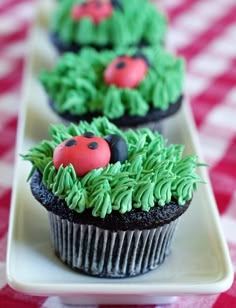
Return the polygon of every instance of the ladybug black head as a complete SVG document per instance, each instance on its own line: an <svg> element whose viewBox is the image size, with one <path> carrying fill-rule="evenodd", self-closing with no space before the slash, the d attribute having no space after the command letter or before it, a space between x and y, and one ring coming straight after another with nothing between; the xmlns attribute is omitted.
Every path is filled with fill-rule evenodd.
<svg viewBox="0 0 236 308"><path fill-rule="evenodd" d="M111 151L111 154L110 163L114 163L118 161L123 162L128 159L128 147L126 142L121 136L114 134L112 134L107 136L106 135L105 139L108 143Z"/></svg>

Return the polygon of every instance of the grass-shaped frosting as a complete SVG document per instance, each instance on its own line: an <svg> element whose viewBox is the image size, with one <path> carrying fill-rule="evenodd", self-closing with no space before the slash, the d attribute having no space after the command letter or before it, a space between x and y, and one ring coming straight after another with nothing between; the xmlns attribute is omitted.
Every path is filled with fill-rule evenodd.
<svg viewBox="0 0 236 308"><path fill-rule="evenodd" d="M68 113L75 115L83 115L89 113L97 113L105 116L111 119L119 118L125 115L136 116L145 116L152 109L167 110L171 104L175 102L179 98L183 91L184 73L184 61L180 58L175 57L164 50L159 48L143 48L141 52L150 63L146 76L136 88L119 88L114 85L107 86L104 80L104 71L111 62L119 56L124 54L130 56L136 54L138 49L128 49L116 51L108 51L98 52L93 49L87 48L77 54L71 53L67 53L62 56L53 70L49 72L42 73L41 77L41 81L53 103L54 107L59 114Z"/></svg>
<svg viewBox="0 0 236 308"><path fill-rule="evenodd" d="M200 165L197 161L197 157L193 155L182 157L184 146L176 144L174 145L166 145L166 142L158 132L153 132L147 128L136 130L128 130L124 132L120 130L113 124L108 121L107 118L102 117L94 119L92 123L82 122L79 125L71 124L67 127L62 125L52 125L50 129L51 141L43 141L38 145L31 148L27 154L23 155L24 159L30 161L33 165L30 177L35 169L39 170L43 177L43 182L47 188L60 198L64 199L69 208L81 213L87 208L91 208L93 216L104 218L113 211L117 211L123 214L133 209L138 208L144 211L148 211L155 206L164 206L172 200L176 200L179 205L183 205L192 198L193 191L197 189L198 182L202 182L201 178L196 174L196 167ZM114 164L110 164L106 167L92 170L83 177L78 178L72 165L65 167L61 166L58 170L55 169L52 158L55 147L63 141L74 136L81 135L88 131L93 132L96 136L104 137L109 134L118 134L124 138L128 144L128 159L123 163L118 162Z"/></svg>
<svg viewBox="0 0 236 308"><path fill-rule="evenodd" d="M67 44L74 43L82 45L87 45L92 44L98 46L110 46L114 48L125 46L136 45L140 43L150 44L154 44L162 42L166 31L166 18L158 12L155 6L146 0L118 0L122 9L115 8L111 16L98 24L94 24L92 20L88 18L84 18L78 21L74 21L71 17L71 11L74 5L86 2L83 0L67 0L59 3L52 19L51 31L57 33L62 41Z"/></svg>

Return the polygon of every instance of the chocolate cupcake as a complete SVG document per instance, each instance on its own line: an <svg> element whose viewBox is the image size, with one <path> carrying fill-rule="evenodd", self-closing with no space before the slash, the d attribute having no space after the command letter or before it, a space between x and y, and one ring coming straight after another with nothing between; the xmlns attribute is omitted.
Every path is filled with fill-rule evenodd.
<svg viewBox="0 0 236 308"><path fill-rule="evenodd" d="M60 117L68 121L77 123L82 120L91 121L94 117L101 116L105 116L114 123L120 127L134 127L142 124L147 125L151 122L157 123L164 118L170 116L179 110L183 95L184 69L184 63L182 59L174 56L159 48L125 49L114 51L109 51L97 52L95 49L87 48L76 54L70 53L66 53L62 56L53 70L49 72L44 72L41 76L41 81L48 95L51 107Z"/></svg>
<svg viewBox="0 0 236 308"><path fill-rule="evenodd" d="M73 0L68 0L59 2L52 18L50 33L52 42L60 52L71 51L77 51L82 48L90 46L98 50L107 49L115 49L121 46L154 45L163 42L166 29L166 18L158 12L155 6L148 1L144 0L105 0L89 0L85 1Z"/></svg>
<svg viewBox="0 0 236 308"><path fill-rule="evenodd" d="M183 145L168 145L160 134L147 129L121 131L105 118L97 118L90 123L82 122L78 125L72 124L68 126L58 125L51 126L50 133L51 137L50 141L43 140L39 145L35 146L23 157L32 163L33 167L30 176L30 183L32 194L48 212L51 229L51 238L56 255L71 268L87 274L100 277L121 278L139 275L154 269L164 262L171 249L171 244L176 225L180 217L187 209L193 197L193 191L197 189L197 184L202 181L196 173L196 168L199 164L195 155L182 157Z"/></svg>

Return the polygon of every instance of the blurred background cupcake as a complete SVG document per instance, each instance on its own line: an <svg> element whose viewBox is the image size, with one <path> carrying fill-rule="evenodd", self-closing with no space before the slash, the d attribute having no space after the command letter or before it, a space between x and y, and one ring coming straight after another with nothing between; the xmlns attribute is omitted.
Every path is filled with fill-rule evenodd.
<svg viewBox="0 0 236 308"><path fill-rule="evenodd" d="M55 67L52 71L42 73L41 77L41 81L47 93L51 108L63 119L77 123L82 120L86 120L90 122L95 116L105 116L120 127L135 127L141 125L158 125L163 118L169 117L178 111L181 105L183 94L184 72L184 63L183 59L173 56L161 48L151 48L147 47L142 49L130 48L121 49L114 51L99 51L89 48L84 49L79 53L67 53L62 56Z"/></svg>
<svg viewBox="0 0 236 308"><path fill-rule="evenodd" d="M68 0L66 1L58 1L57 5L51 20L50 36L53 43L60 52L69 51L77 51L82 48L88 46L92 47L98 50L105 49L112 49L124 46L144 46L149 45L162 44L164 40L166 29L166 19L151 2L144 0L89 0L85 1L75 0Z"/></svg>

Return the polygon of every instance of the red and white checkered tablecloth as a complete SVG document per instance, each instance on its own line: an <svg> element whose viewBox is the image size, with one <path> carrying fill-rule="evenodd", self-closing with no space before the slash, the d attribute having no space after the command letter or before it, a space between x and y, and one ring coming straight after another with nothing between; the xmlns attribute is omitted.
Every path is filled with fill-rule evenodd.
<svg viewBox="0 0 236 308"><path fill-rule="evenodd" d="M170 22L169 39L170 46L187 59L187 90L191 99L191 103L198 130L204 157L210 166L210 175L221 218L223 228L229 246L234 268L236 268L236 125L236 0L204 0L200 1L186 0L164 0L163 5L169 17ZM42 307L46 308L63 307L57 297L36 297L24 295L13 290L7 285L5 273L6 243L13 171L14 167L14 155L20 92L24 62L26 55L26 40L28 31L33 19L34 0L0 0L0 306L5 308ZM176 302L168 306L169 308L186 307L213 308L236 307L236 278L232 287L227 292L216 295L179 297ZM154 307L153 305L144 305L143 308Z"/></svg>

